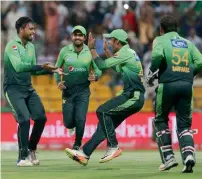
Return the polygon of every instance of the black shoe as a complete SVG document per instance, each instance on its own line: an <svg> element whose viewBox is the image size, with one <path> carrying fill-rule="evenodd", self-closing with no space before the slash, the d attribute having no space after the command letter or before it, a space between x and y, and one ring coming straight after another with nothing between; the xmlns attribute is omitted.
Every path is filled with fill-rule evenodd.
<svg viewBox="0 0 202 179"><path fill-rule="evenodd" d="M72 149L74 150L78 150L79 152L80 148L81 147L74 145Z"/></svg>
<svg viewBox="0 0 202 179"><path fill-rule="evenodd" d="M183 169L182 172L183 173L193 173L193 168L195 165L195 160L193 156L194 155L188 155L184 162L184 164L185 164Z"/></svg>

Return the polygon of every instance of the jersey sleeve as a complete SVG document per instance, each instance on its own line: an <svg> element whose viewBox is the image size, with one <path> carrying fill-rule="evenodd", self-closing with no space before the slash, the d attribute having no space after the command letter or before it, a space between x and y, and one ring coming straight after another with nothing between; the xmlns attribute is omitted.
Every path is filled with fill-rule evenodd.
<svg viewBox="0 0 202 179"><path fill-rule="evenodd" d="M196 75L201 69L202 71L202 55L199 51L195 46L196 45L192 44L192 49L191 54L194 65L194 75Z"/></svg>
<svg viewBox="0 0 202 179"><path fill-rule="evenodd" d="M47 70L43 69L39 71L35 71L30 74L33 75L35 76L36 75L42 75L51 74L53 73L49 70ZM37 64L36 59L35 47L34 49L33 47L33 52L32 65L36 65Z"/></svg>
<svg viewBox="0 0 202 179"><path fill-rule="evenodd" d="M20 72L33 72L42 70L42 67L39 65L28 63L22 61L16 45L12 45L11 43L7 45L5 52L8 56L11 63L13 67L17 73Z"/></svg>
<svg viewBox="0 0 202 179"><path fill-rule="evenodd" d="M164 56L163 51L163 45L161 41L159 40L161 39L156 38L153 42L152 58L151 66L150 67L150 71L154 73L159 67Z"/></svg>
<svg viewBox="0 0 202 179"><path fill-rule="evenodd" d="M117 53L115 54L113 55L115 56L106 59L106 60L101 59L103 58L97 57L95 60L95 62L98 68L101 70L108 68L115 67L117 65L124 63L130 59L131 59L132 55L130 54L125 54L119 55L121 54Z"/></svg>
<svg viewBox="0 0 202 179"><path fill-rule="evenodd" d="M95 74L98 78L99 79L101 77L102 73L101 69L100 71L99 69L95 63L96 62L92 61L92 67L95 73Z"/></svg>
<svg viewBox="0 0 202 179"><path fill-rule="evenodd" d="M64 51L62 48L60 52L55 66L61 68L63 66L64 62L64 52L62 51ZM60 75L57 73L54 74L55 81L56 79L57 85L61 80L60 79Z"/></svg>

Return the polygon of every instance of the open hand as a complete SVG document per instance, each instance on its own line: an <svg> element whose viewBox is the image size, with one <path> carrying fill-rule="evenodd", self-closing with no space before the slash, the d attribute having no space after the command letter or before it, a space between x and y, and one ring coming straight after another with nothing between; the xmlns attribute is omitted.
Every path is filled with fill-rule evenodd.
<svg viewBox="0 0 202 179"><path fill-rule="evenodd" d="M88 79L90 82L94 82L97 81L97 76L92 72L90 72L89 75Z"/></svg>
<svg viewBox="0 0 202 179"><path fill-rule="evenodd" d="M103 48L105 51L108 50L108 43L105 37L103 37Z"/></svg>
<svg viewBox="0 0 202 179"><path fill-rule="evenodd" d="M91 49L95 48L95 38L93 38L92 33L91 35L91 31L89 34L88 41L88 45L89 49Z"/></svg>
<svg viewBox="0 0 202 179"><path fill-rule="evenodd" d="M58 83L58 88L61 90L66 89L66 86L64 85L65 81L62 81Z"/></svg>
<svg viewBox="0 0 202 179"><path fill-rule="evenodd" d="M52 72L57 73L60 75L68 75L68 73L64 73L62 69L60 68L59 68L55 70L52 70Z"/></svg>

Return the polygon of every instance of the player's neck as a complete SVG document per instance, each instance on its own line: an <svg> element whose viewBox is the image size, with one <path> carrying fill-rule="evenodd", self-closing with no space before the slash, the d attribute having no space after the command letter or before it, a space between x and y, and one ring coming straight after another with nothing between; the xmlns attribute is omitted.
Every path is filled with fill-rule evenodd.
<svg viewBox="0 0 202 179"><path fill-rule="evenodd" d="M77 53L81 52L83 48L83 45L79 46L79 47L74 45L74 48Z"/></svg>
<svg viewBox="0 0 202 179"><path fill-rule="evenodd" d="M27 43L27 39L26 41L19 33L19 38L20 38L23 46L25 47Z"/></svg>

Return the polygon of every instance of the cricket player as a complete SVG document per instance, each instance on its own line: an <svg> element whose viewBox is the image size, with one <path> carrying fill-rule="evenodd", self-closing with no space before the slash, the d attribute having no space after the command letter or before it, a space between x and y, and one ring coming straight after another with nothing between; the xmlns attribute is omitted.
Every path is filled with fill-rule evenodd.
<svg viewBox="0 0 202 179"><path fill-rule="evenodd" d="M178 165L177 161L175 159L172 147L171 136L171 132L168 126L168 116L172 107L174 106L176 114L177 126L177 133L184 167L182 171L184 173L192 173L195 162L195 151L193 137L194 132L191 128L192 122L192 109L193 87L193 79L202 67L202 55L194 45L189 41L181 37L177 32L177 23L175 18L171 16L164 16L160 22L160 32L161 36L156 38L153 43L152 60L149 74L146 81L152 86L154 80L158 74L159 85L157 91L155 115L155 118L153 122L156 132L157 142L159 147L159 151L161 155L162 163L158 169L162 171L167 170Z"/></svg>
<svg viewBox="0 0 202 179"><path fill-rule="evenodd" d="M99 107L96 112L99 121L96 132L95 132L90 140L83 146L83 150L79 151L72 150L70 149L66 149L67 153L71 159L75 160L79 163L83 165L87 165L91 155L98 145L107 138L107 143L108 149L104 156L100 159L100 163L104 163L109 161L118 156L121 155L122 151L118 146L115 129L128 117L136 113L142 109L144 102L144 94L145 90L143 84L143 72L141 63L139 58L134 50L130 48L127 41L128 37L127 33L123 29L118 29L113 31L109 34L104 34L105 37L110 38L109 43L111 45L114 55L111 54L107 47L106 42L104 37L104 50L109 58L104 60L99 57L95 49L95 40L90 33L88 45L91 51L92 56L95 62L99 69L103 70L109 68L113 68L116 72L121 73L122 79L124 83L124 88L122 92L117 96L108 101Z"/></svg>
<svg viewBox="0 0 202 179"><path fill-rule="evenodd" d="M7 100L11 107L14 116L18 125L18 133L19 155L17 166L29 166L38 165L39 161L36 157L35 152L42 133L47 119L45 113L44 108L39 96L37 94L31 83L31 74L44 74L52 72L59 72L56 67L54 67L48 64L40 65L36 65L35 49L33 44L31 42L35 33L34 23L32 19L28 17L20 17L16 22L15 26L17 31L17 35L15 39L9 41L5 49L4 58L4 70L5 74L4 79L4 90L5 96ZM29 140L30 118L34 119L34 126ZM9 126L9 120L8 123Z"/></svg>
<svg viewBox="0 0 202 179"><path fill-rule="evenodd" d="M82 143L82 141L86 119L86 114L88 110L90 91L89 87L90 83L98 80L101 75L101 71L97 67L92 58L89 48L84 43L87 33L85 28L81 26L75 26L72 31L72 41L73 43L62 48L60 52L57 60L56 67L64 67L64 73L69 74L60 78L60 74L55 74L55 78L59 89L62 90L62 103L63 101L62 108L63 114L64 126L69 129L71 135L73 135L75 130L76 134L75 141L72 148L78 151Z"/></svg>

